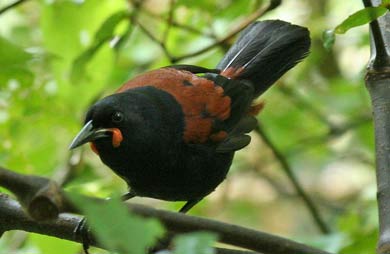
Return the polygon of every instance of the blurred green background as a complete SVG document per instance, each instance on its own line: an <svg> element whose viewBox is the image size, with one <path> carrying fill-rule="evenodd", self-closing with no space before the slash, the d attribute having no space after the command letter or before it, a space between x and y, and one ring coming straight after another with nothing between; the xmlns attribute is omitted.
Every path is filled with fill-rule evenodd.
<svg viewBox="0 0 390 254"><path fill-rule="evenodd" d="M222 38L249 17L251 13L267 5L269 1L253 0L204 0L200 1L182 0L146 0L138 7L134 2L121 0L30 0L0 16L0 164L15 171L51 177L63 183L65 188L101 197L127 192L124 182L116 176L86 147L71 154L66 148L81 126L85 110L93 101L116 90L122 83L138 73L171 64L169 54L178 58L213 44L217 38ZM322 234L301 198L297 195L278 158L258 134L253 134L251 144L238 153L226 181L189 213L257 229L307 243L331 251L342 253L374 253L377 234L377 211L375 197L374 142L369 97L364 85L365 68L369 57L368 26L353 29L343 36L339 36L332 50L328 51L323 48L321 37L324 30L333 28L349 15L363 7L361 1L318 0L285 1L277 8L259 19L280 19L309 27L313 42L310 56L286 75L261 97L266 106L258 118L274 149L279 150L320 212L332 233ZM44 236L22 232L8 232L0 240L0 253L78 253L81 249L79 244ZM223 44L194 57L189 57L179 62L209 67L215 66L227 48ZM176 211L183 203L172 203L143 198L136 198L130 201ZM123 16L123 11L128 11L137 24L132 23ZM14 1L0 0L0 9ZM162 41L166 52L156 40ZM94 253L106 252L94 249Z"/></svg>

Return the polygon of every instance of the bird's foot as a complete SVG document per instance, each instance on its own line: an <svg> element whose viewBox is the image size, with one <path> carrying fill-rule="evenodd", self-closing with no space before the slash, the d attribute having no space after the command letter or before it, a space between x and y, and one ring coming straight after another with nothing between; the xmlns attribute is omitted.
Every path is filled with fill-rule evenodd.
<svg viewBox="0 0 390 254"><path fill-rule="evenodd" d="M85 254L89 254L88 248L89 250L91 240L89 236L90 231L86 221L88 220L84 217L79 221L79 222L77 226L74 231L74 235L76 239L81 239L82 244L83 248Z"/></svg>
<svg viewBox="0 0 390 254"><path fill-rule="evenodd" d="M126 193L121 196L121 200L124 201L126 201L136 196L132 191L130 191Z"/></svg>
<svg viewBox="0 0 390 254"><path fill-rule="evenodd" d="M170 247L172 240L174 236L172 233L168 232L167 232L165 236L157 241L153 247L149 248L148 254L149 253L157 253L161 251L170 249Z"/></svg>

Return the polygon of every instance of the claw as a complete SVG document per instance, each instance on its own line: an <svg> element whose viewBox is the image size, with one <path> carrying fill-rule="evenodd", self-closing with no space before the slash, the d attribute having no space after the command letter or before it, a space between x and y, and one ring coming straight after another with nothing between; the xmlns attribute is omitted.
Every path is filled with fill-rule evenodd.
<svg viewBox="0 0 390 254"><path fill-rule="evenodd" d="M126 201L136 196L136 194L135 194L131 191L129 191L129 192L123 195L122 195L121 199L122 201Z"/></svg>
<svg viewBox="0 0 390 254"><path fill-rule="evenodd" d="M81 238L82 242L83 249L85 254L89 254L89 252L88 250L90 246L89 229L89 228L86 221L87 221L85 217L83 217L79 222L77 226L74 231L74 234L76 239Z"/></svg>

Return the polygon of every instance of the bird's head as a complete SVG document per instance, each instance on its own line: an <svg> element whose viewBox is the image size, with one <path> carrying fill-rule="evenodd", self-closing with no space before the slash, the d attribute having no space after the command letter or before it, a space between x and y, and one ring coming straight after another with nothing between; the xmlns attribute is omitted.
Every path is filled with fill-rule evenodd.
<svg viewBox="0 0 390 254"><path fill-rule="evenodd" d="M149 114L144 106L149 103L141 96L130 96L124 92L106 97L99 101L90 108L86 115L84 126L70 144L69 149L73 149L91 141L92 149L100 155L100 149L115 151L119 151L132 144L137 145L139 139L143 137L153 137L150 121L156 120L153 114Z"/></svg>

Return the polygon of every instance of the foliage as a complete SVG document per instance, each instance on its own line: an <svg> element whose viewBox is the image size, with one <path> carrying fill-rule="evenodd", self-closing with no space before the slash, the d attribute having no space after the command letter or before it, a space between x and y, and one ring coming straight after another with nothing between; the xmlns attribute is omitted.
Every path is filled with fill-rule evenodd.
<svg viewBox="0 0 390 254"><path fill-rule="evenodd" d="M283 1L281 6L260 19L282 19L310 27L313 43L310 57L286 75L262 97L267 104L258 118L273 144L279 149L298 177L305 190L312 198L332 230L332 234L325 236L319 232L300 197L296 195L273 153L257 134L253 134L252 144L237 155L228 177L224 184L191 212L195 214L240 224L282 235L330 250L347 254L374 253L377 225L376 217L374 169L374 151L370 105L363 81L365 67L369 54L367 26L357 27L388 11L377 7L369 20L359 1L317 0ZM141 8L130 1L118 0L31 0L0 15L0 141L0 164L25 173L57 177L59 172L69 170L69 161L73 166L65 188L105 197L114 196L127 190L125 184L114 175L87 149L72 156L66 148L79 129L86 109L96 99L113 92L119 85L138 73L170 64L173 57L179 57L196 51L215 42L215 38L222 38L251 14L268 2L259 0L229 1L224 0L198 1L177 0L170 19L170 1L143 1ZM78 253L80 245L40 235L9 231L0 240L0 253L49 253L53 248L58 253ZM208 67L214 67L226 49L226 45L219 45L206 53L185 59L180 62ZM177 238L177 254L183 248L200 245L201 250L215 239L203 234ZM330 27L336 27L334 32L341 33L356 26L338 39L329 52L322 45L322 33ZM177 210L180 204L135 198L134 202L142 202L156 207ZM122 214L122 209L114 207L109 213ZM129 216L129 221L142 228L137 219ZM0 2L0 9L13 1ZM338 25L336 24L352 13L356 13Z"/></svg>
<svg viewBox="0 0 390 254"><path fill-rule="evenodd" d="M365 25L371 22L384 15L388 12L389 5L387 1L383 1L383 3L376 7L367 7L358 11L351 15L347 18L334 29L326 30L323 35L324 43L324 47L328 49L334 44L335 40L335 34L343 34L352 28L363 25Z"/></svg>
<svg viewBox="0 0 390 254"><path fill-rule="evenodd" d="M124 204L118 198L107 200L107 204L103 206L99 203L84 198L76 193L72 193L69 197L82 211L86 215L88 224L90 224L99 242L100 242L109 250L121 253L136 254L141 254L145 252L149 246L153 246L159 238L163 235L163 231L162 227L158 221L150 219L149 220L143 219L131 214L129 214Z"/></svg>
<svg viewBox="0 0 390 254"><path fill-rule="evenodd" d="M211 254L215 253L213 248L211 248L216 239L216 235L206 232L194 232L196 233L185 234L181 235L176 238L174 243L176 247L173 253L176 254Z"/></svg>

